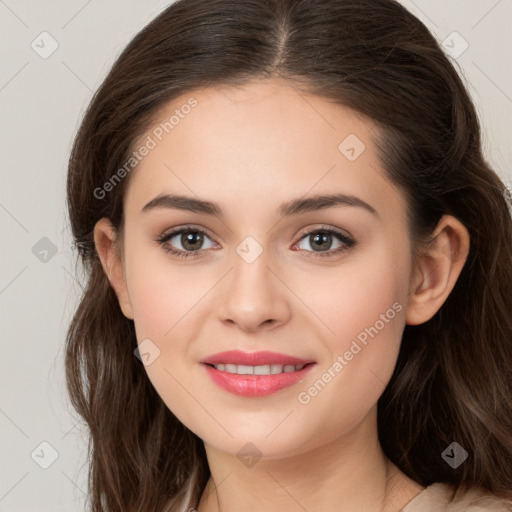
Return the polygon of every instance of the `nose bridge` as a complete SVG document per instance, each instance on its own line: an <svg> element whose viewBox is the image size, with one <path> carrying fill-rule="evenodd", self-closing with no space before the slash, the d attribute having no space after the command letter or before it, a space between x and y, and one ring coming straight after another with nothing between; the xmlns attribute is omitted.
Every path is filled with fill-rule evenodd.
<svg viewBox="0 0 512 512"><path fill-rule="evenodd" d="M253 237L247 237L236 248L236 252L233 256L232 270L227 280L224 296L220 304L218 312L222 320L234 322L244 329L254 329L264 323L273 325L284 322L289 314L289 306L284 287L269 268L272 264L269 250L260 245Z"/></svg>
<svg viewBox="0 0 512 512"><path fill-rule="evenodd" d="M236 256L233 257L233 270L230 285L240 291L249 291L256 293L267 291L270 285L269 278L272 274L269 270L269 251L257 248L243 241L236 249Z"/></svg>

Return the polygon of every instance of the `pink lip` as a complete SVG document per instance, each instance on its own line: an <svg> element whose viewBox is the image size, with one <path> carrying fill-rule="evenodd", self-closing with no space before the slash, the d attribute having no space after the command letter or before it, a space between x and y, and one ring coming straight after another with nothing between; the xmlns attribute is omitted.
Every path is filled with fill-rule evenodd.
<svg viewBox="0 0 512 512"><path fill-rule="evenodd" d="M302 380L309 371L315 366L314 361L297 358L282 354L265 351L261 352L249 353L238 351L228 351L213 355L201 361L203 367L214 383L226 390L239 396L258 397L269 395ZM212 364L232 364L253 366L277 364L282 365L307 365L298 371L269 375L240 375L215 369Z"/></svg>
<svg viewBox="0 0 512 512"><path fill-rule="evenodd" d="M232 350L215 354L200 361L201 363L214 364L235 364L240 365L255 366L271 364L288 365L293 365L295 366L315 362L314 360L306 360L283 354L268 351L252 352L253 353L236 350Z"/></svg>

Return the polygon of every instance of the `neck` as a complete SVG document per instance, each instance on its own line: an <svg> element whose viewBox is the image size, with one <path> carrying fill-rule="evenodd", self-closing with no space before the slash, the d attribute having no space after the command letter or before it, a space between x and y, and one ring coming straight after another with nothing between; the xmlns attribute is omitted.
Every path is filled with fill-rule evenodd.
<svg viewBox="0 0 512 512"><path fill-rule="evenodd" d="M243 510L274 512L296 512L302 510L349 512L360 510L367 512L396 512L424 488L409 479L386 458L378 441L376 423L376 414L372 414L369 418L350 433L307 452L281 459L261 459L250 467L245 466L235 455L220 451L209 445L205 445L211 476L203 493L198 508L198 512L233 512Z"/></svg>

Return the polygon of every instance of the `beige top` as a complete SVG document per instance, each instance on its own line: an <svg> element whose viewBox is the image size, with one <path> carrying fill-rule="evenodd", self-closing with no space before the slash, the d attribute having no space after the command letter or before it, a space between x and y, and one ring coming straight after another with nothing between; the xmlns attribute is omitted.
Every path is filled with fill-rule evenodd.
<svg viewBox="0 0 512 512"><path fill-rule="evenodd" d="M445 483L434 483L423 490L404 507L401 512L512 512L512 502L477 489L472 489L464 493Z"/></svg>

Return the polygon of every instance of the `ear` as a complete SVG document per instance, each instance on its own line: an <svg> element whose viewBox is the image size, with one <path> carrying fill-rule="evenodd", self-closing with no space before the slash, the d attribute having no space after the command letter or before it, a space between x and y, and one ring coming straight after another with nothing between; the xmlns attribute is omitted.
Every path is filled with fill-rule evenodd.
<svg viewBox="0 0 512 512"><path fill-rule="evenodd" d="M451 215L444 215L440 220L433 234L433 240L427 249L422 255L412 277L407 304L406 317L406 323L410 325L416 325L424 323L434 316L452 291L466 261L469 251L470 239L468 231L462 223Z"/></svg>
<svg viewBox="0 0 512 512"><path fill-rule="evenodd" d="M131 304L128 293L122 259L115 244L116 237L114 228L108 218L102 218L96 224L94 230L94 242L104 271L110 283L116 294L121 309L124 315L129 319L133 319L133 313Z"/></svg>

